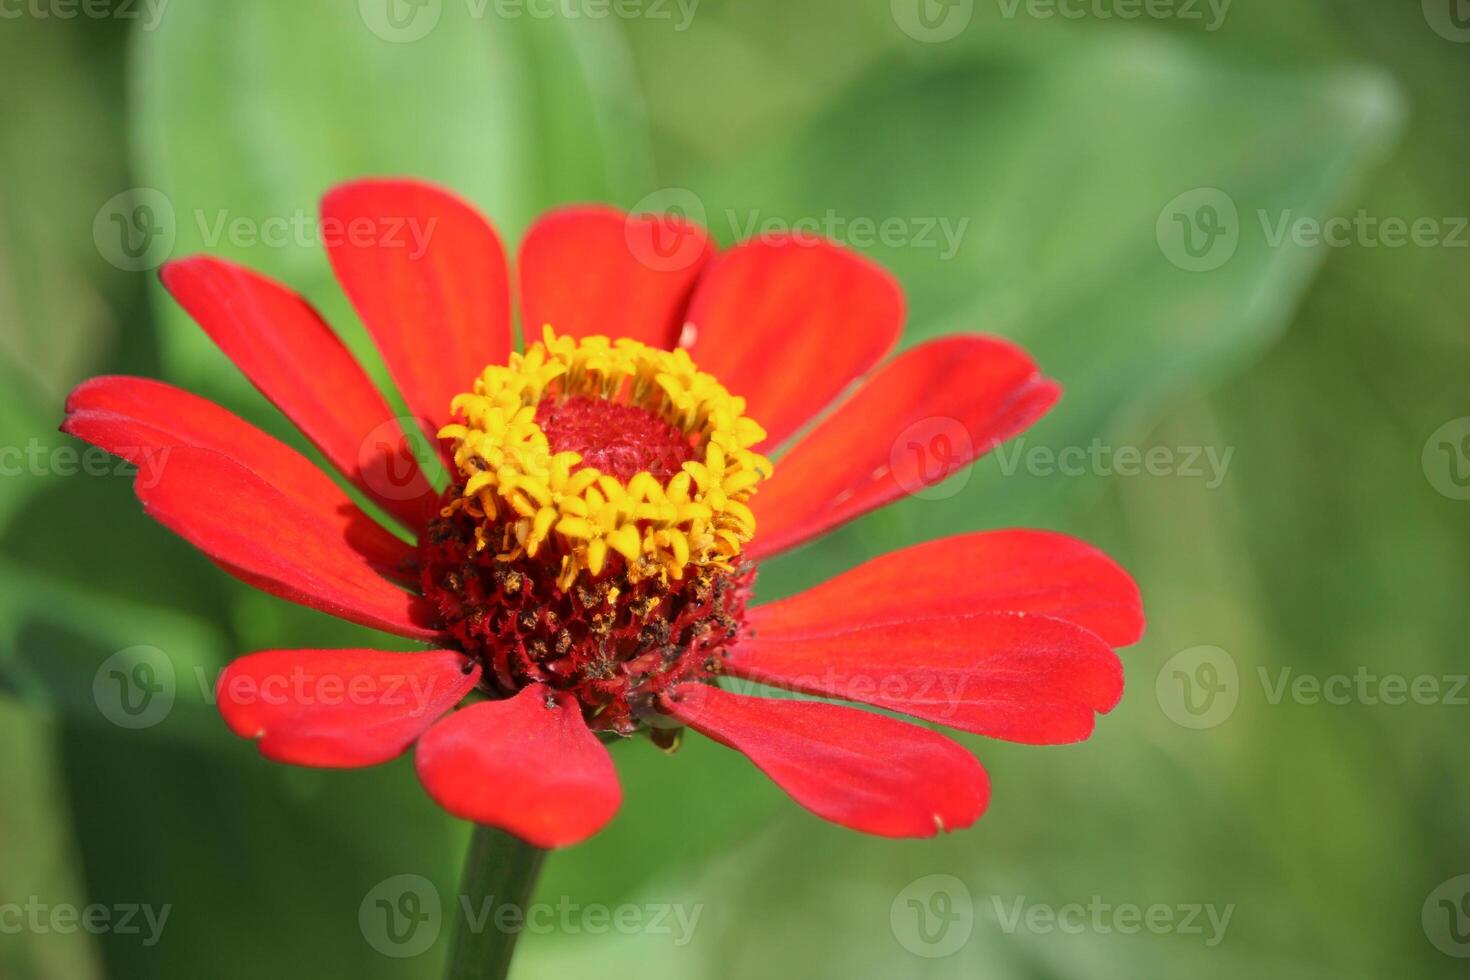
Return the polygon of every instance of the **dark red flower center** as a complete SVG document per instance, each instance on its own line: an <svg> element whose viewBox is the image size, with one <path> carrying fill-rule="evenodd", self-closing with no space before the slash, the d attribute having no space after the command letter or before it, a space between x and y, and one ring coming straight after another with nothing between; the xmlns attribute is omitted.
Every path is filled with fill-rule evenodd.
<svg viewBox="0 0 1470 980"><path fill-rule="evenodd" d="M625 481L644 470L663 482L679 471L683 463L696 460L695 449L689 436L661 417L641 406L585 396L574 396L563 399L546 399L537 407L536 421L544 433L553 452L576 452L582 456L581 467L591 467Z"/></svg>
<svg viewBox="0 0 1470 980"><path fill-rule="evenodd" d="M591 728L629 736L660 713L654 708L659 694L681 682L712 679L722 672L723 660L740 633L754 570L691 569L685 579L667 579L617 559L601 577L563 589L557 584L558 564L547 559L522 556L508 561L492 550L473 547L480 524L460 511L432 522L420 545L421 588L460 647L483 664L483 689L494 698L507 697L529 684L540 683L575 695Z"/></svg>

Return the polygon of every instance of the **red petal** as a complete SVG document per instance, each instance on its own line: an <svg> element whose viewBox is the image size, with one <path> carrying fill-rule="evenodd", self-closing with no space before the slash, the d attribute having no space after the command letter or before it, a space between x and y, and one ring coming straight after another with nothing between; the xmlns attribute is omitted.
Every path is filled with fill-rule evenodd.
<svg viewBox="0 0 1470 980"><path fill-rule="evenodd" d="M834 243L809 237L769 236L742 244L714 260L696 289L687 318L693 336L684 341L697 365L717 378L734 394L747 398L748 412L768 433L767 447L778 446L822 410L855 379L869 371L896 344L904 318L904 299L898 283L883 268Z"/></svg>
<svg viewBox="0 0 1470 980"><path fill-rule="evenodd" d="M439 650L416 653L397 653L364 649L259 651L231 662L215 686L220 711L230 729L240 736L257 740L261 754L276 761L305 766L347 768L374 765L400 756L426 729L464 698L477 684L480 670L457 651Z"/></svg>
<svg viewBox="0 0 1470 980"><path fill-rule="evenodd" d="M404 563L413 557L413 548L366 518L327 476L296 451L207 399L159 381L121 376L93 378L77 387L68 398L62 430L128 460L139 468L135 481L139 487L156 487L176 450L189 447L226 455L302 507L319 513L325 521L338 522L346 512L354 515L352 545L382 573L404 580Z"/></svg>
<svg viewBox="0 0 1470 980"><path fill-rule="evenodd" d="M633 217L611 207L583 206L548 212L530 228L521 247L518 260L523 332L528 340L539 338L542 325L550 324L558 334L578 337L593 335L636 339L655 347L672 348L678 340L692 286L715 251L705 231L672 215Z"/></svg>
<svg viewBox="0 0 1470 980"><path fill-rule="evenodd" d="M360 180L337 186L322 199L322 218L330 259L337 277L375 341L398 388L431 439L450 418L451 398L468 390L487 364L505 362L512 346L507 262L497 233L472 206L444 190L416 180Z"/></svg>
<svg viewBox="0 0 1470 980"><path fill-rule="evenodd" d="M385 532L337 490L313 508L273 486L270 480L219 453L193 448L173 448L153 485L138 479L135 488L147 512L238 577L262 590L360 624L419 639L432 639L439 634L425 625L428 617L421 601L382 578L364 555L362 542Z"/></svg>
<svg viewBox="0 0 1470 980"><path fill-rule="evenodd" d="M1056 402L1060 387L1040 375L1034 362L1016 345L994 338L964 335L924 343L896 357L783 456L751 502L757 521L757 536L747 551L752 559L768 557L802 543L868 511L934 485L1033 423Z"/></svg>
<svg viewBox="0 0 1470 980"><path fill-rule="evenodd" d="M736 695L705 684L687 684L676 689L665 708L681 722L745 755L800 804L821 817L856 830L889 837L924 837L968 827L983 813L989 798L988 778L978 762L966 749L935 732L867 711L829 704Z"/></svg>
<svg viewBox="0 0 1470 980"><path fill-rule="evenodd" d="M202 256L166 264L160 276L166 288L262 393L281 409L321 451L328 461L378 503L419 530L436 498L411 452L406 452L403 434L388 405L344 345L305 300L287 288L240 265Z"/></svg>
<svg viewBox="0 0 1470 980"><path fill-rule="evenodd" d="M895 624L984 612L1027 612L1065 620L1094 632L1114 647L1132 645L1141 637L1145 624L1140 591L1130 575L1100 550L1066 535L1034 530L1006 530L957 535L885 554L806 592L750 610L749 621L759 637L785 639L833 633L864 625Z"/></svg>
<svg viewBox="0 0 1470 980"><path fill-rule="evenodd" d="M1094 633L1060 620L1021 613L979 613L840 629L821 635L789 637L760 635L743 642L728 658L725 669L732 675L791 690L871 704L982 735L1031 744L1058 744L1080 741L1092 734L1095 712L1108 712L1122 695L1123 671L1115 652Z"/></svg>
<svg viewBox="0 0 1470 980"><path fill-rule="evenodd" d="M529 685L509 700L480 702L452 714L420 739L415 759L419 776L431 797L449 812L466 820L501 828L541 848L558 847L576 843L596 833L611 819L621 802L621 791L610 756L598 739L587 728L576 700L542 685Z"/></svg>

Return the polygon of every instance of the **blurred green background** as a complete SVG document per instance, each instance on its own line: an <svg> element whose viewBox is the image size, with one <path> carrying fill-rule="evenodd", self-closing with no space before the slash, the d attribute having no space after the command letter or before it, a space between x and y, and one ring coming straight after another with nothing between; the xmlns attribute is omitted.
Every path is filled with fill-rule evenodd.
<svg viewBox="0 0 1470 980"><path fill-rule="evenodd" d="M353 175L413 173L448 183L476 201L513 242L541 209L588 198L694 211L725 244L761 228L812 220L895 270L911 300L907 343L957 329L990 331L1024 342L1068 395L1037 431L947 485L879 513L764 570L761 593L780 596L891 548L957 531L1022 524L1063 530L1103 544L1139 577L1150 612L1149 637L1125 655L1129 692L1086 745L1042 750L967 739L992 772L994 803L975 829L927 843L871 840L818 821L790 803L742 758L698 738L668 759L640 740L615 751L628 803L605 834L550 859L538 898L573 910L523 939L514 976L1114 978L1462 976L1470 944L1467 604L1470 593L1470 181L1470 6L1461 0L1061 0L556 0L452 0L305 2L0 0L0 464L0 978L436 977L443 966L466 830L427 801L407 760L359 773L321 773L271 765L226 731L208 702L209 679L231 656L257 647L372 644L374 635L247 590L143 516L123 475L82 472L57 427L66 390L88 374L117 371L162 377L214 396L289 439L285 425L163 295L151 270L169 254L223 253L297 285L364 351L309 221L323 189ZM161 933L20 925L27 908L169 908ZM443 902L409 948L385 938L371 911L402 877ZM161 716L120 716L111 680L144 658L173 689ZM634 928L598 930L587 908L637 908ZM117 219L147 224L149 248L122 250ZM247 229L295 226L278 241L223 231ZM1068 447L1089 451L1082 466L1047 463Z"/></svg>

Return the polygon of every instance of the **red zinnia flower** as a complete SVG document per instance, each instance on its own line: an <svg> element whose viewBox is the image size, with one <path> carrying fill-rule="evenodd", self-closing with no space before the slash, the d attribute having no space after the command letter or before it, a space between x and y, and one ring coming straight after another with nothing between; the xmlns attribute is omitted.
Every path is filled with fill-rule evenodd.
<svg viewBox="0 0 1470 980"><path fill-rule="evenodd" d="M594 834L618 808L621 792L603 738L645 730L666 747L684 725L743 753L800 804L825 819L877 835L926 836L971 825L988 803L987 775L968 751L932 730L854 707L728 692L720 676L861 703L991 737L1036 744L1081 741L1121 696L1122 670L1113 648L1136 642L1144 622L1133 580L1098 550L1055 533L1015 530L959 535L880 557L799 596L747 609L756 564L956 470L1041 417L1060 393L1020 348L998 339L968 334L920 344L881 364L901 334L903 294L887 272L831 242L767 236L718 253L703 231L674 217L634 218L601 206L560 209L535 223L519 251L518 286L526 352L513 353L509 267L495 231L461 199L420 182L376 180L341 185L322 204L331 262L414 417L442 449L450 479L441 493L410 459L386 401L329 327L290 289L226 261L199 256L165 266L163 284L233 361L359 491L417 539L412 545L376 521L302 455L215 404L158 381L114 376L87 381L70 396L64 430L141 465L136 490L148 512L238 578L278 596L436 647L416 654L361 650L276 650L247 655L228 666L217 688L225 722L275 761L349 768L389 761L416 743L416 768L430 795L450 812L552 847ZM953 427L950 454L937 460L892 450L906 429L938 419ZM774 467L762 454L791 443Z"/></svg>

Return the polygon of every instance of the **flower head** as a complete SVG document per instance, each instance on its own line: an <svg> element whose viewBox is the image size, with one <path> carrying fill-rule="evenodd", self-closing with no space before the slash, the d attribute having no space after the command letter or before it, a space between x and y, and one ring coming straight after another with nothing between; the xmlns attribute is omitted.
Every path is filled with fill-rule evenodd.
<svg viewBox="0 0 1470 980"><path fill-rule="evenodd" d="M134 486L147 511L239 578L278 596L426 644L419 652L273 649L231 663L217 689L225 722L275 760L310 766L370 766L414 749L425 788L447 810L549 847L585 839L615 814L621 793L604 740L645 734L670 749L687 726L743 753L801 804L829 821L886 836L923 836L972 824L988 803L988 780L972 754L933 730L852 706L735 692L735 681L860 703L966 731L1033 744L1082 740L1122 693L1117 647L1135 642L1144 627L1137 589L1126 573L1096 549L1061 535L1030 531L968 532L877 558L807 592L762 606L751 603L758 564L864 513L950 475L1045 413L1060 392L1015 345L975 334L927 342L885 361L903 325L902 293L885 271L831 242L767 236L719 253L700 229L680 220L578 206L543 216L520 246L517 285L528 345L513 351L509 269L495 231L467 204L432 185L381 179L341 185L324 199L324 216L347 227L385 229L332 243L329 257L419 428L441 448L445 479L404 453L405 436L383 396L322 319L288 288L222 259L192 258L165 266L163 284L346 481L396 526L392 531L304 456L220 407L164 383L116 376L83 383L68 400L65 431L152 467ZM408 251L388 230L411 220L432 231L423 250ZM943 427L947 452L929 455L911 432Z"/></svg>
<svg viewBox="0 0 1470 980"><path fill-rule="evenodd" d="M674 685L715 677L743 619L752 574L741 568L743 547L754 535L755 519L748 502L772 464L751 449L766 433L744 413L745 402L696 369L687 352L657 350L637 341L557 337L548 325L541 340L503 366L491 365L451 407L463 421L445 426L437 434L450 445L456 470L443 507L419 545L421 588L457 644L483 664L487 687L506 697L533 683L572 693L592 729L630 735L657 712L656 699Z"/></svg>

